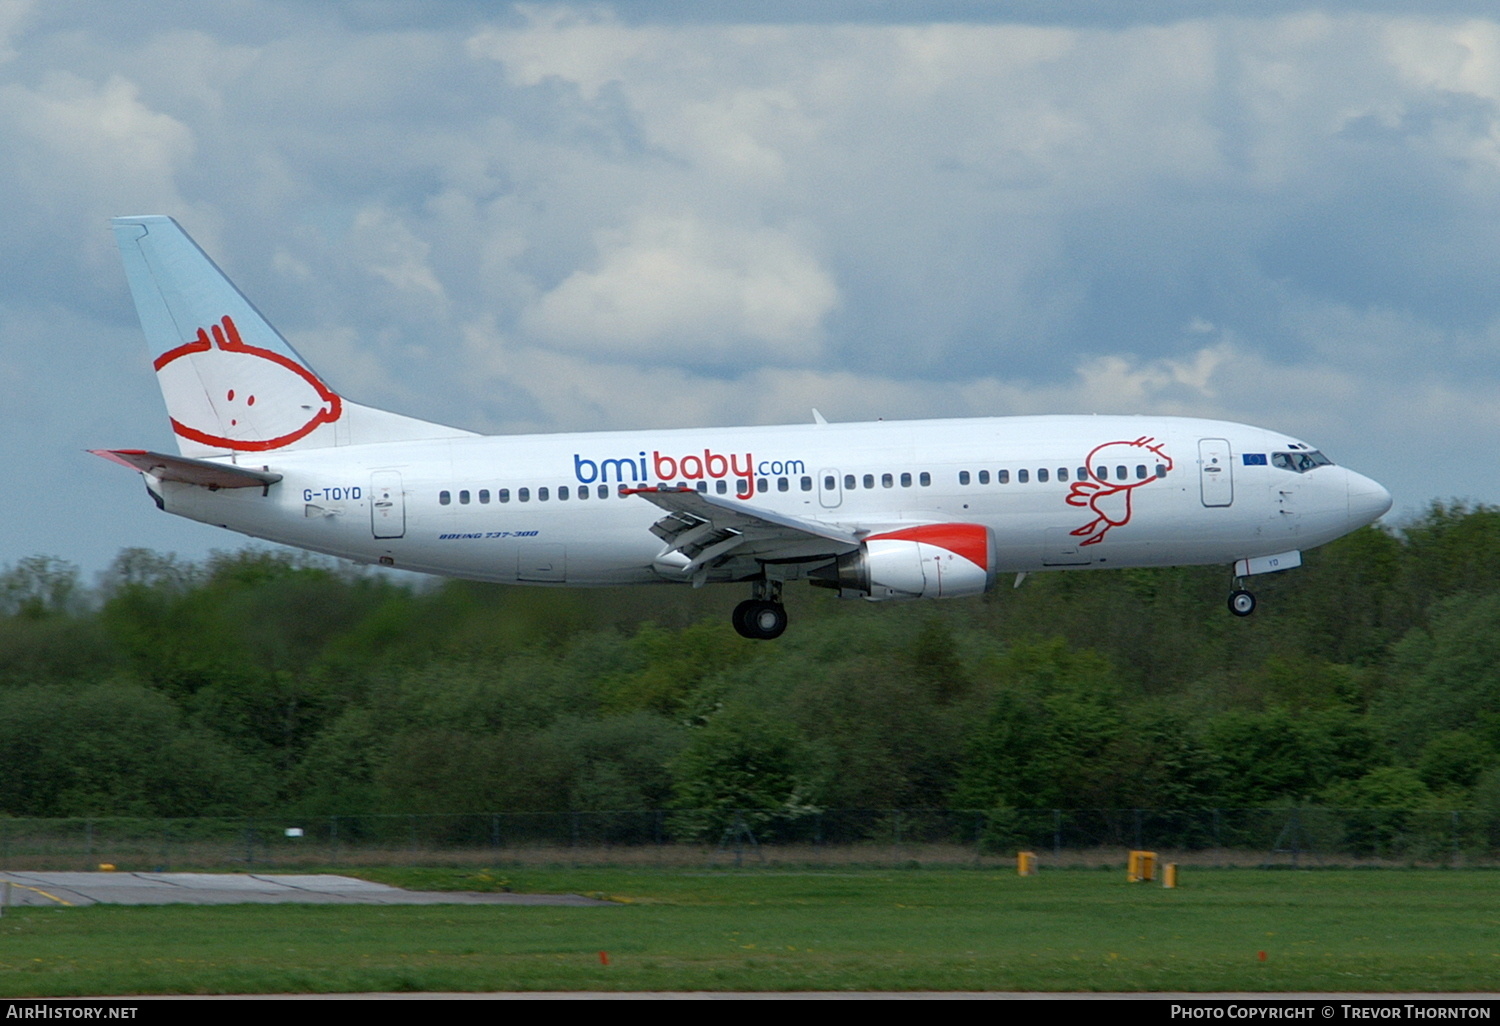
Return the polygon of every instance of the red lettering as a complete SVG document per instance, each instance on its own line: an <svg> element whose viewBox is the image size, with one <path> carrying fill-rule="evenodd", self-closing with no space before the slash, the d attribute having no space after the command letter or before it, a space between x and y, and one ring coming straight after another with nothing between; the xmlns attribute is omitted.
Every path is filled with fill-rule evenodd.
<svg viewBox="0 0 1500 1026"><path fill-rule="evenodd" d="M736 481L735 495L743 500L754 496L754 455L748 452L743 454L743 465L741 455L732 453L726 456L705 448L701 456L694 454L674 458L653 450L652 457L656 480L665 481L675 478L697 481L710 477L716 479L730 477Z"/></svg>

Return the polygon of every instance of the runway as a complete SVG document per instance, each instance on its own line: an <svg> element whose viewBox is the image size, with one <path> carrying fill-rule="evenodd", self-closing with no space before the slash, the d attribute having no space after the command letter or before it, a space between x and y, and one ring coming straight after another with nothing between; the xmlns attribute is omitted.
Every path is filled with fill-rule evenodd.
<svg viewBox="0 0 1500 1026"><path fill-rule="evenodd" d="M145 905L183 904L202 905L272 903L406 905L457 904L583 906L604 906L613 904L577 895L537 895L501 893L411 891L345 876L315 874L295 875L93 872L6 872L0 872L0 901L13 906L77 907L98 904Z"/></svg>

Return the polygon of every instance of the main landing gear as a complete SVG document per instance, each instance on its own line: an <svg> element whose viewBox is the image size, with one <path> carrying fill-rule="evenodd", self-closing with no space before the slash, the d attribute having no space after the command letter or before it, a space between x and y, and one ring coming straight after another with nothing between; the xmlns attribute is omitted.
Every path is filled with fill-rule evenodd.
<svg viewBox="0 0 1500 1026"><path fill-rule="evenodd" d="M788 618L781 600L781 581L757 581L754 586L753 597L737 605L732 614L732 623L736 631L743 637L754 640L771 640L780 636L786 629Z"/></svg>
<svg viewBox="0 0 1500 1026"><path fill-rule="evenodd" d="M1241 582L1236 578L1236 586L1229 596L1228 601L1229 611L1237 617L1248 617L1254 612L1257 604L1255 596L1250 592L1240 587Z"/></svg>

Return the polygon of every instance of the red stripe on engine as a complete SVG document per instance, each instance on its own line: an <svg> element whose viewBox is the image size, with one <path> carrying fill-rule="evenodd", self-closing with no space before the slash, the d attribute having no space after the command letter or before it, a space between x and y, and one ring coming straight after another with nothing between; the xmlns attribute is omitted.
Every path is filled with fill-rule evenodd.
<svg viewBox="0 0 1500 1026"><path fill-rule="evenodd" d="M988 540L988 530L982 525L962 523L945 523L918 526L872 536L866 540L902 540L915 541L940 547L968 559L984 570L989 571L990 559Z"/></svg>

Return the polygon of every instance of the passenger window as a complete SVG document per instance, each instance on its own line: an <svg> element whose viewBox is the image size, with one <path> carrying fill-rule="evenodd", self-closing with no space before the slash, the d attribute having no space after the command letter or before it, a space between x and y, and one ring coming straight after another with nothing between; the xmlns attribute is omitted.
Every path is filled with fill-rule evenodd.
<svg viewBox="0 0 1500 1026"><path fill-rule="evenodd" d="M715 481L715 490L719 495L727 494L727 482L722 478L720 478Z"/></svg>
<svg viewBox="0 0 1500 1026"><path fill-rule="evenodd" d="M790 484L789 479L785 477L777 478L777 490L780 492L785 492L789 491Z"/></svg>
<svg viewBox="0 0 1500 1026"><path fill-rule="evenodd" d="M754 483L752 479L745 479L736 479L735 490L737 495L741 497L747 497L753 493Z"/></svg>
<svg viewBox="0 0 1500 1026"><path fill-rule="evenodd" d="M881 479L882 487L886 488L890 488L894 486L894 479L893 475L889 473L883 474Z"/></svg>
<svg viewBox="0 0 1500 1026"><path fill-rule="evenodd" d="M863 477L863 485L865 489L873 489L875 486L875 479L873 474L865 474Z"/></svg>
<svg viewBox="0 0 1500 1026"><path fill-rule="evenodd" d="M701 480L697 482L696 487L697 491L706 494L708 490L708 482Z"/></svg>
<svg viewBox="0 0 1500 1026"><path fill-rule="evenodd" d="M537 500L543 502L549 500L549 489L546 487L539 487L537 491Z"/></svg>
<svg viewBox="0 0 1500 1026"><path fill-rule="evenodd" d="M596 494L599 499L606 499L608 496L608 489L605 484L598 485Z"/></svg>
<svg viewBox="0 0 1500 1026"><path fill-rule="evenodd" d="M804 476L800 478L800 486L802 491L812 491L812 479L808 476ZM829 479L829 487L832 488L832 478Z"/></svg>
<svg viewBox="0 0 1500 1026"><path fill-rule="evenodd" d="M1139 480L1145 480L1147 476L1147 467L1143 464L1141 465L1137 465L1136 470L1136 478Z"/></svg>
<svg viewBox="0 0 1500 1026"><path fill-rule="evenodd" d="M1104 466L1095 467L1094 473L1096 478L1102 481L1108 481L1108 468Z"/></svg>
<svg viewBox="0 0 1500 1026"><path fill-rule="evenodd" d="M559 501L565 501L569 499L569 486L559 486L558 491L558 497Z"/></svg>
<svg viewBox="0 0 1500 1026"><path fill-rule="evenodd" d="M1081 466L1077 469L1077 481L1085 481L1088 477L1088 471L1087 467Z"/></svg>
<svg viewBox="0 0 1500 1026"><path fill-rule="evenodd" d="M523 488L518 489L518 501L523 503L530 501L530 492L528 488L523 487Z"/></svg>
<svg viewBox="0 0 1500 1026"><path fill-rule="evenodd" d="M1061 467L1057 469L1057 478L1059 482L1067 482L1069 479L1069 470L1065 467Z"/></svg>
<svg viewBox="0 0 1500 1026"><path fill-rule="evenodd" d="M908 488L912 486L913 482L912 475L908 472L903 472L900 476L900 483L903 488Z"/></svg>
<svg viewBox="0 0 1500 1026"><path fill-rule="evenodd" d="M1029 479L1029 473L1027 469L1021 469L1017 471L1017 482L1023 484L1028 483Z"/></svg>
<svg viewBox="0 0 1500 1026"><path fill-rule="evenodd" d="M828 491L832 491L836 489L836 480L834 476L829 475L824 478L824 489Z"/></svg>
<svg viewBox="0 0 1500 1026"><path fill-rule="evenodd" d="M447 505L451 504L451 493L447 490L442 490L439 494L439 501L441 505Z"/></svg>
<svg viewBox="0 0 1500 1026"><path fill-rule="evenodd" d="M996 472L997 483L1002 484L1006 484L1010 483L1010 473L1008 469L1002 469Z"/></svg>
<svg viewBox="0 0 1500 1026"><path fill-rule="evenodd" d="M759 478L756 483L757 492L763 494L769 491L768 479L764 478Z"/></svg>
<svg viewBox="0 0 1500 1026"><path fill-rule="evenodd" d="M459 500L460 504L468 504L470 501L470 492L467 490L459 490Z"/></svg>
<svg viewBox="0 0 1500 1026"><path fill-rule="evenodd" d="M990 481L990 473L986 470L982 470L977 473L977 480L980 485L987 485Z"/></svg>
<svg viewBox="0 0 1500 1026"><path fill-rule="evenodd" d="M1116 467L1116 479L1123 481L1127 479L1128 475L1126 466L1120 465Z"/></svg>
<svg viewBox="0 0 1500 1026"><path fill-rule="evenodd" d="M578 499L585 500L590 497L590 488L586 485L582 485L578 487L577 494Z"/></svg>
<svg viewBox="0 0 1500 1026"><path fill-rule="evenodd" d="M965 470L959 472L958 478L960 485L968 485L970 482L970 475L969 471Z"/></svg>
<svg viewBox="0 0 1500 1026"><path fill-rule="evenodd" d="M488 504L490 501L490 493L488 489L481 489L478 493L478 501L482 504Z"/></svg>
<svg viewBox="0 0 1500 1026"><path fill-rule="evenodd" d="M1045 468L1039 468L1037 474L1037 479L1039 483L1046 483L1049 479L1049 471Z"/></svg>
<svg viewBox="0 0 1500 1026"><path fill-rule="evenodd" d="M930 473L925 471L919 473L919 484L923 487L929 487L931 484L931 477Z"/></svg>
<svg viewBox="0 0 1500 1026"><path fill-rule="evenodd" d="M496 493L497 501L501 503L508 503L510 500L510 490L506 488L500 488Z"/></svg>

